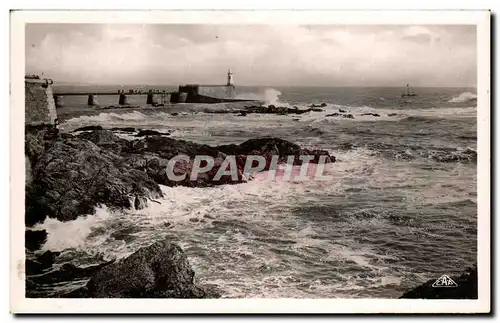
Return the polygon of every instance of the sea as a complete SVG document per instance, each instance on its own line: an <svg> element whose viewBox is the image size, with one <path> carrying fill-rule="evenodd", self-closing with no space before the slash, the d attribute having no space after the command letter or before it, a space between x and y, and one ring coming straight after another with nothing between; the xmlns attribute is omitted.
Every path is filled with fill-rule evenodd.
<svg viewBox="0 0 500 323"><path fill-rule="evenodd" d="M248 139L266 136L282 138L306 148L327 150L336 157L336 162L325 166L324 174L332 178L327 181L312 180L296 182L269 178L264 171L247 183L206 188L174 187L161 186L165 198L143 209L112 211L104 205L97 208L95 214L82 216L68 223L49 218L33 227L48 231L48 239L38 252L61 251L53 270L67 262L82 267L122 258L158 240L168 239L183 248L196 274L197 283L217 289L223 298L398 298L408 289L428 280L459 273L477 262L477 163L475 159L455 159L446 157L465 156L477 150L477 109L476 88L412 88L416 96L402 99L402 87L237 87L238 97L261 100L273 105L306 108L312 104L325 103L324 111L282 115L260 114L213 114L211 110L240 108L234 104L182 104L160 107L145 107L145 96L129 96L135 108L103 110L86 105L86 96L63 97L64 107L58 109L60 130L69 132L83 126L130 127L171 132L171 137L211 145L241 143ZM85 285L86 279L45 286L47 298ZM118 91L121 86L73 85L55 89L59 91ZM98 97L101 106L117 104L118 96ZM339 109L353 115L354 119L326 115L338 113Z"/></svg>

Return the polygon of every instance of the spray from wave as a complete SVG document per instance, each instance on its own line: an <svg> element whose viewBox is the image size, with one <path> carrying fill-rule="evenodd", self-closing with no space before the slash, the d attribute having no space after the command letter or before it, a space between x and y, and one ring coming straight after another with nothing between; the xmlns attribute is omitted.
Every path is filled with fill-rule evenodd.
<svg viewBox="0 0 500 323"><path fill-rule="evenodd" d="M471 101L477 99L477 95L470 92L464 92L459 95L455 97L454 97L447 102L452 103L466 102Z"/></svg>
<svg viewBox="0 0 500 323"><path fill-rule="evenodd" d="M265 101L265 104L269 105L273 104L274 105L278 105L278 104L282 106L287 104L279 101L279 97L280 97L282 93L280 91L273 88L266 88L263 92L251 93L244 93L237 95L238 100L239 99L249 99L254 100Z"/></svg>

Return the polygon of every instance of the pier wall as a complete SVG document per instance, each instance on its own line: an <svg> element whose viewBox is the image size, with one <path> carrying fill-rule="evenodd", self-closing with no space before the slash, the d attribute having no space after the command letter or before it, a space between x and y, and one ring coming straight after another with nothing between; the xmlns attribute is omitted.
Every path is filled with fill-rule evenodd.
<svg viewBox="0 0 500 323"><path fill-rule="evenodd" d="M56 109L54 100L51 80L43 79L25 78L25 125L30 125L35 126L47 124L53 125L57 117Z"/></svg>
<svg viewBox="0 0 500 323"><path fill-rule="evenodd" d="M198 94L222 99L235 98L236 96L235 86L208 86L200 85L198 88Z"/></svg>

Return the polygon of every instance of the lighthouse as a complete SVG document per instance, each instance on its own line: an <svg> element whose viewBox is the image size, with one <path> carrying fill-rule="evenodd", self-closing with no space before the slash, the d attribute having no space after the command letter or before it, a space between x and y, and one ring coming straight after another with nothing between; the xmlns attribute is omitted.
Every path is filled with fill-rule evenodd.
<svg viewBox="0 0 500 323"><path fill-rule="evenodd" d="M234 86L233 75L233 74L231 70L232 69L229 69L227 75L227 86Z"/></svg>

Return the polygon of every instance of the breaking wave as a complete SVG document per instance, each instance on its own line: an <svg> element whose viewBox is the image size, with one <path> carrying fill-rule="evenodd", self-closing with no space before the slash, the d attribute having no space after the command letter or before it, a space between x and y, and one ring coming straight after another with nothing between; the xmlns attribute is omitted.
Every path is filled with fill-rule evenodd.
<svg viewBox="0 0 500 323"><path fill-rule="evenodd" d="M470 92L464 92L459 95L455 97L454 97L447 102L451 103L467 102L478 99L477 98L477 95Z"/></svg>
<svg viewBox="0 0 500 323"><path fill-rule="evenodd" d="M279 99L282 93L280 91L273 88L267 88L262 92L254 93L256 92L238 94L236 98L241 99L259 100L264 102L269 105L269 104L278 105L276 104L282 105L286 105L288 104L284 102L280 102Z"/></svg>
<svg viewBox="0 0 500 323"><path fill-rule="evenodd" d="M148 116L138 111L135 111L127 113L101 113L97 115L84 116L76 117L70 119L65 122L67 124L74 124L74 123L78 124L94 122L94 123L105 122L130 121L137 121L144 120L148 118Z"/></svg>

